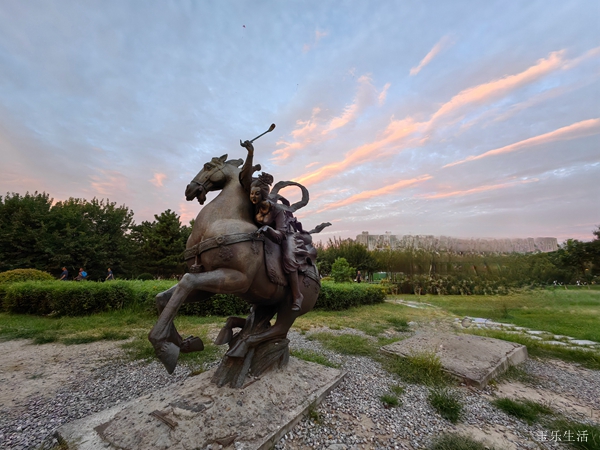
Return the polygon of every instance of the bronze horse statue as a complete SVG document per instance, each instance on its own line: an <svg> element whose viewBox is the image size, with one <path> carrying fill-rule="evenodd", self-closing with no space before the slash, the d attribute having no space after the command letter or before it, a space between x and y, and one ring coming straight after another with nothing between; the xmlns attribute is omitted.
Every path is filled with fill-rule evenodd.
<svg viewBox="0 0 600 450"><path fill-rule="evenodd" d="M187 187L185 193L187 201L197 200L203 206L209 191L221 191L218 196L203 207L196 218L186 246L185 255L189 270L174 287L155 296L160 317L148 336L159 359L170 373L174 372L180 352L200 351L205 347L198 337L183 339L174 326L173 320L181 304L204 301L215 294L235 294L252 305L249 318L230 317L214 343L218 345L229 344L229 348L213 381L220 385L228 383L240 388L248 373L256 376L272 367L285 365L289 356L287 333L297 317L312 310L320 291L320 279L315 263L316 254L310 234L318 232L329 223L300 234L314 257L308 259L299 273L299 284L304 298L300 311L292 311L292 297L290 289L281 273L281 259L279 246L257 233L257 226L253 220L254 208L239 180L242 159L227 160L227 155L208 161ZM277 185L272 189L273 198L282 199L276 192ZM276 313L277 317L274 325L270 322ZM242 328L239 332L233 334L233 328ZM260 170L258 165L253 167L253 171Z"/></svg>

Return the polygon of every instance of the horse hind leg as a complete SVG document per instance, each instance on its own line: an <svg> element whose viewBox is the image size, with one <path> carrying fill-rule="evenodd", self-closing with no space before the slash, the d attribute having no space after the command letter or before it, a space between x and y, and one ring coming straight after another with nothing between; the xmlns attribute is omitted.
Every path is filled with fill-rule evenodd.
<svg viewBox="0 0 600 450"><path fill-rule="evenodd" d="M229 343L233 337L233 328L243 328L246 323L246 319L232 316L227 319L226 323L220 331L219 334L215 340L215 345L223 345Z"/></svg>

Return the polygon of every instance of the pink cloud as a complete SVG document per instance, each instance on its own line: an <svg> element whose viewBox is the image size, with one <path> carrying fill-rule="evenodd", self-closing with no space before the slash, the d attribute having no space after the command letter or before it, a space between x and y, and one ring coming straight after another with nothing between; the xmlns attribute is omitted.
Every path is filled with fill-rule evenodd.
<svg viewBox="0 0 600 450"><path fill-rule="evenodd" d="M162 187L163 185L163 181L166 177L166 175L162 173L154 173L154 177L150 180L149 181L157 187Z"/></svg>
<svg viewBox="0 0 600 450"><path fill-rule="evenodd" d="M465 106L473 104L478 104L508 94L508 93L529 83L533 82L546 75L561 68L564 63L563 56L565 51L557 51L550 54L547 58L538 60L536 64L517 74L504 77L500 79L485 83L463 90L456 95L449 101L441 106L434 114L431 118L430 122L434 122L442 116L446 116L455 111Z"/></svg>
<svg viewBox="0 0 600 450"><path fill-rule="evenodd" d="M421 145L427 142L430 137L434 125L442 119L459 110L464 113L467 107L478 107L482 104L507 95L514 90L533 82L554 71L564 68L565 64L563 57L564 51L551 52L547 58L538 60L534 65L517 74L509 76L462 90L448 101L440 106L431 116L429 120L420 122L411 117L400 120L393 120L378 138L371 142L360 146L347 152L344 158L338 162L329 164L313 171L299 176L296 181L301 183L314 184L334 176L355 165L370 160L387 157L392 153L397 154L410 146Z"/></svg>
<svg viewBox="0 0 600 450"><path fill-rule="evenodd" d="M470 156L462 160L445 165L443 168L451 167L457 165L467 162L501 154L510 153L528 147L535 146L555 141L576 139L600 133L600 118L581 121L565 127L560 128L551 132L540 135L517 142L503 147L488 151L482 154L474 156Z"/></svg>
<svg viewBox="0 0 600 450"><path fill-rule="evenodd" d="M127 190L127 179L121 172L105 170L100 169L98 174L92 175L90 185L93 189L92 194L99 197L126 192Z"/></svg>
<svg viewBox="0 0 600 450"><path fill-rule="evenodd" d="M433 194L424 194L415 196L419 198L430 199L437 199L453 197L460 197L474 194L482 192L497 190L515 186L521 184L525 184L540 181L537 179L531 179L529 180L525 180L513 182L504 183L492 185L486 185L471 189L465 190L461 190L444 192Z"/></svg>
<svg viewBox="0 0 600 450"><path fill-rule="evenodd" d="M362 201L396 192L400 190L428 180L434 178L429 175L423 175L421 176L406 180L401 180L393 184L374 190L364 191L340 201L327 204L326 206L318 211L320 212L345 206Z"/></svg>
<svg viewBox="0 0 600 450"><path fill-rule="evenodd" d="M421 61L418 66L413 67L410 71L410 75L413 76L417 74L421 71L423 67L430 63L437 54L448 45L449 41L449 37L444 35L434 46Z"/></svg>
<svg viewBox="0 0 600 450"><path fill-rule="evenodd" d="M322 31L316 30L313 38L313 42L309 44L308 43L303 45L303 52L306 53L316 46L322 38L328 35L328 31Z"/></svg>
<svg viewBox="0 0 600 450"><path fill-rule="evenodd" d="M380 106L384 104L387 96L388 89L390 88L391 84L392 83L386 83L382 91L379 93L378 98L378 102Z"/></svg>

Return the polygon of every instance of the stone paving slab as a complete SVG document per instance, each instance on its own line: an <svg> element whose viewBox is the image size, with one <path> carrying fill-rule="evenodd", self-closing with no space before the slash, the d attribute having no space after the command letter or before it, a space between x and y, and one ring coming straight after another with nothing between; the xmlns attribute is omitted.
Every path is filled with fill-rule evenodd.
<svg viewBox="0 0 600 450"><path fill-rule="evenodd" d="M482 389L490 380L504 372L512 365L516 365L527 360L527 349L524 345L492 338L465 334L456 334L437 332L425 332L416 334L410 338L387 345L381 348L382 352L403 357L422 352L434 352L440 359L442 366L445 371L469 384Z"/></svg>
<svg viewBox="0 0 600 450"><path fill-rule="evenodd" d="M58 433L70 450L126 449L131 450L166 449L180 450L213 448L234 449L269 449L304 416L311 406L316 405L333 389L339 384L345 375L342 371L290 357L289 365L284 369L270 372L257 379L251 379L240 390L226 387L219 388L210 381L216 368L188 379L183 382L60 427Z"/></svg>

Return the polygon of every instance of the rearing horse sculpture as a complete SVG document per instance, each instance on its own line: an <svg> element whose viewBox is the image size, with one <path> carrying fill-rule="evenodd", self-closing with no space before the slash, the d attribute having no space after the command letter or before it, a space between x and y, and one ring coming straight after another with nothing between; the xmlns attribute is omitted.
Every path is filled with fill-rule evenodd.
<svg viewBox="0 0 600 450"><path fill-rule="evenodd" d="M202 208L197 216L186 247L185 256L190 269L174 287L156 296L159 319L148 335L159 359L170 374L175 370L179 353L203 350L203 342L194 336L183 340L172 321L183 303L204 301L216 293L237 295L252 305L251 312L247 319L230 317L215 342L218 346L229 342L230 348L223 360L214 381L221 385L228 383L238 387L242 385L248 371L257 376L271 367L285 365L289 354L286 336L295 319L313 309L320 290L320 278L313 259L308 259L303 271L299 273L299 284L304 298L300 311L292 311L291 289L277 272L281 262L280 249L257 232L257 226L253 219L253 206L239 181L240 167L244 160L227 160L227 154L208 162L187 187L185 194L188 201L197 199L202 206L209 191L221 191L217 197ZM319 232L326 223L309 232L302 232L302 238L316 256L310 233ZM242 328L240 332L233 334L232 328ZM269 323L276 313L277 317L274 324ZM266 265L265 259L269 260L269 269Z"/></svg>

